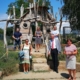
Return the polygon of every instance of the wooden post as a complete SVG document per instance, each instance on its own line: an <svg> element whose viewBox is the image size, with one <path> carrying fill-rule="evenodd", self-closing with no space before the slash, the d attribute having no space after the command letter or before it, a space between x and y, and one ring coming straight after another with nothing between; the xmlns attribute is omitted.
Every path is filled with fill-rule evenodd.
<svg viewBox="0 0 80 80"><path fill-rule="evenodd" d="M15 6L13 6L13 12L14 20L16 18L15 11ZM13 35L15 31L15 24L14 22L13 31ZM14 45L14 40L13 43Z"/></svg>
<svg viewBox="0 0 80 80"><path fill-rule="evenodd" d="M32 6L30 2L29 6L30 10L29 8L30 14L29 12L30 16L33 16L31 15L32 13L31 8ZM32 18L33 17L31 17L31 18Z"/></svg>
<svg viewBox="0 0 80 80"><path fill-rule="evenodd" d="M8 25L8 21L7 20L6 25L4 29L4 48L7 48L7 42L6 31Z"/></svg>
<svg viewBox="0 0 80 80"><path fill-rule="evenodd" d="M15 6L13 6L13 12L14 20L16 18L15 15ZM15 23L13 29L13 35L15 31Z"/></svg>
<svg viewBox="0 0 80 80"><path fill-rule="evenodd" d="M62 10L60 9L59 8L60 20L59 32L61 31L62 23L62 17L63 19L62 14ZM61 41L61 35L59 33L59 40Z"/></svg>
<svg viewBox="0 0 80 80"><path fill-rule="evenodd" d="M22 17L24 12L24 8L22 3L20 10L20 17Z"/></svg>
<svg viewBox="0 0 80 80"><path fill-rule="evenodd" d="M6 48L6 56L8 59L8 48Z"/></svg>
<svg viewBox="0 0 80 80"><path fill-rule="evenodd" d="M7 41L6 30L9 22L7 20L6 25L6 27L4 29L4 47L6 50L6 56L8 59L8 48Z"/></svg>

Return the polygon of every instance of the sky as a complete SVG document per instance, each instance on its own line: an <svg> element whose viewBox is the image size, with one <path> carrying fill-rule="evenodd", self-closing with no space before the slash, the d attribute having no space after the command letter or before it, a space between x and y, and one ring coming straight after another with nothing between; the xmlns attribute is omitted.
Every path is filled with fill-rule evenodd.
<svg viewBox="0 0 80 80"><path fill-rule="evenodd" d="M8 17L8 15L6 14L8 7L8 6L11 2L15 2L17 0L0 0L0 20L5 19L9 18ZM63 4L61 4L59 0L50 0L51 4L53 7L54 15L57 11L58 15L56 16L58 16L57 18L58 22L60 19L58 11L58 8L61 8ZM0 28L4 28L5 24L5 22L0 22ZM66 24L66 27L68 25L69 27L69 24ZM64 22L64 24L65 24L65 23ZM58 25L59 25L59 24L58 23Z"/></svg>

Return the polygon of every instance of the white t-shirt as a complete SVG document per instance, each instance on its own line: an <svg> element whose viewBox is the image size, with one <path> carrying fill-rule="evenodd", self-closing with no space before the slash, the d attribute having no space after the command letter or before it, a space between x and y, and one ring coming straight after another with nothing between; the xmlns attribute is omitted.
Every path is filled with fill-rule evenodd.
<svg viewBox="0 0 80 80"><path fill-rule="evenodd" d="M51 34L58 35L59 33L59 31L57 30L53 30L52 29Z"/></svg>

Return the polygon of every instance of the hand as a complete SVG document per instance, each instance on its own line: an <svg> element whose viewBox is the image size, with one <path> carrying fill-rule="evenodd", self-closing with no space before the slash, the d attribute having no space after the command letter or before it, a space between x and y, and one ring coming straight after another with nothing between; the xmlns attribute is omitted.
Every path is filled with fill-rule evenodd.
<svg viewBox="0 0 80 80"><path fill-rule="evenodd" d="M71 52L72 56L74 53L72 50Z"/></svg>
<svg viewBox="0 0 80 80"><path fill-rule="evenodd" d="M17 38L14 39L17 40Z"/></svg>
<svg viewBox="0 0 80 80"><path fill-rule="evenodd" d="M32 55L32 52L30 52L30 55Z"/></svg>
<svg viewBox="0 0 80 80"><path fill-rule="evenodd" d="M68 55L72 53L69 51L67 51L66 54L68 54Z"/></svg>
<svg viewBox="0 0 80 80"><path fill-rule="evenodd" d="M49 50L48 55L50 55L50 51Z"/></svg>
<svg viewBox="0 0 80 80"><path fill-rule="evenodd" d="M18 41L20 38L15 39Z"/></svg>

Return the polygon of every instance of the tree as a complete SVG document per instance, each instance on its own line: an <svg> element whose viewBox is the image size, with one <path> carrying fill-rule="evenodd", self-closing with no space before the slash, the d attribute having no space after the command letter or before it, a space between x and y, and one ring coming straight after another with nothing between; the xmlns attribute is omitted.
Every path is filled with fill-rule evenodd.
<svg viewBox="0 0 80 80"><path fill-rule="evenodd" d="M7 30L7 36L12 36L13 34L13 27L11 26L12 27L8 27Z"/></svg>
<svg viewBox="0 0 80 80"><path fill-rule="evenodd" d="M11 3L8 5L7 13L8 15L10 11L11 15L13 15L13 11L12 7L15 6L16 14L16 18L19 18L20 16L20 8L23 3L24 8L25 8L29 6L29 2L28 2L25 0L16 0L15 2ZM24 13L26 11L25 9Z"/></svg>
<svg viewBox="0 0 80 80"><path fill-rule="evenodd" d="M70 24L72 29L76 29L75 28L80 30L80 0L62 0L64 4L62 7L62 10L63 16L67 18L68 20L69 18Z"/></svg>
<svg viewBox="0 0 80 80"><path fill-rule="evenodd" d="M27 8L29 5L29 3L33 3L33 0L15 0L17 1L10 3L8 6L7 13L8 15L10 11L11 15L13 15L13 11L12 7L15 6L16 10L16 18L19 18L20 16L20 8L23 3L24 8ZM40 5L44 4L42 3L45 2L46 4L46 6L50 6L50 1L48 0L39 0L39 6ZM24 13L28 11L24 10ZM38 0L36 0L36 4L38 1Z"/></svg>

